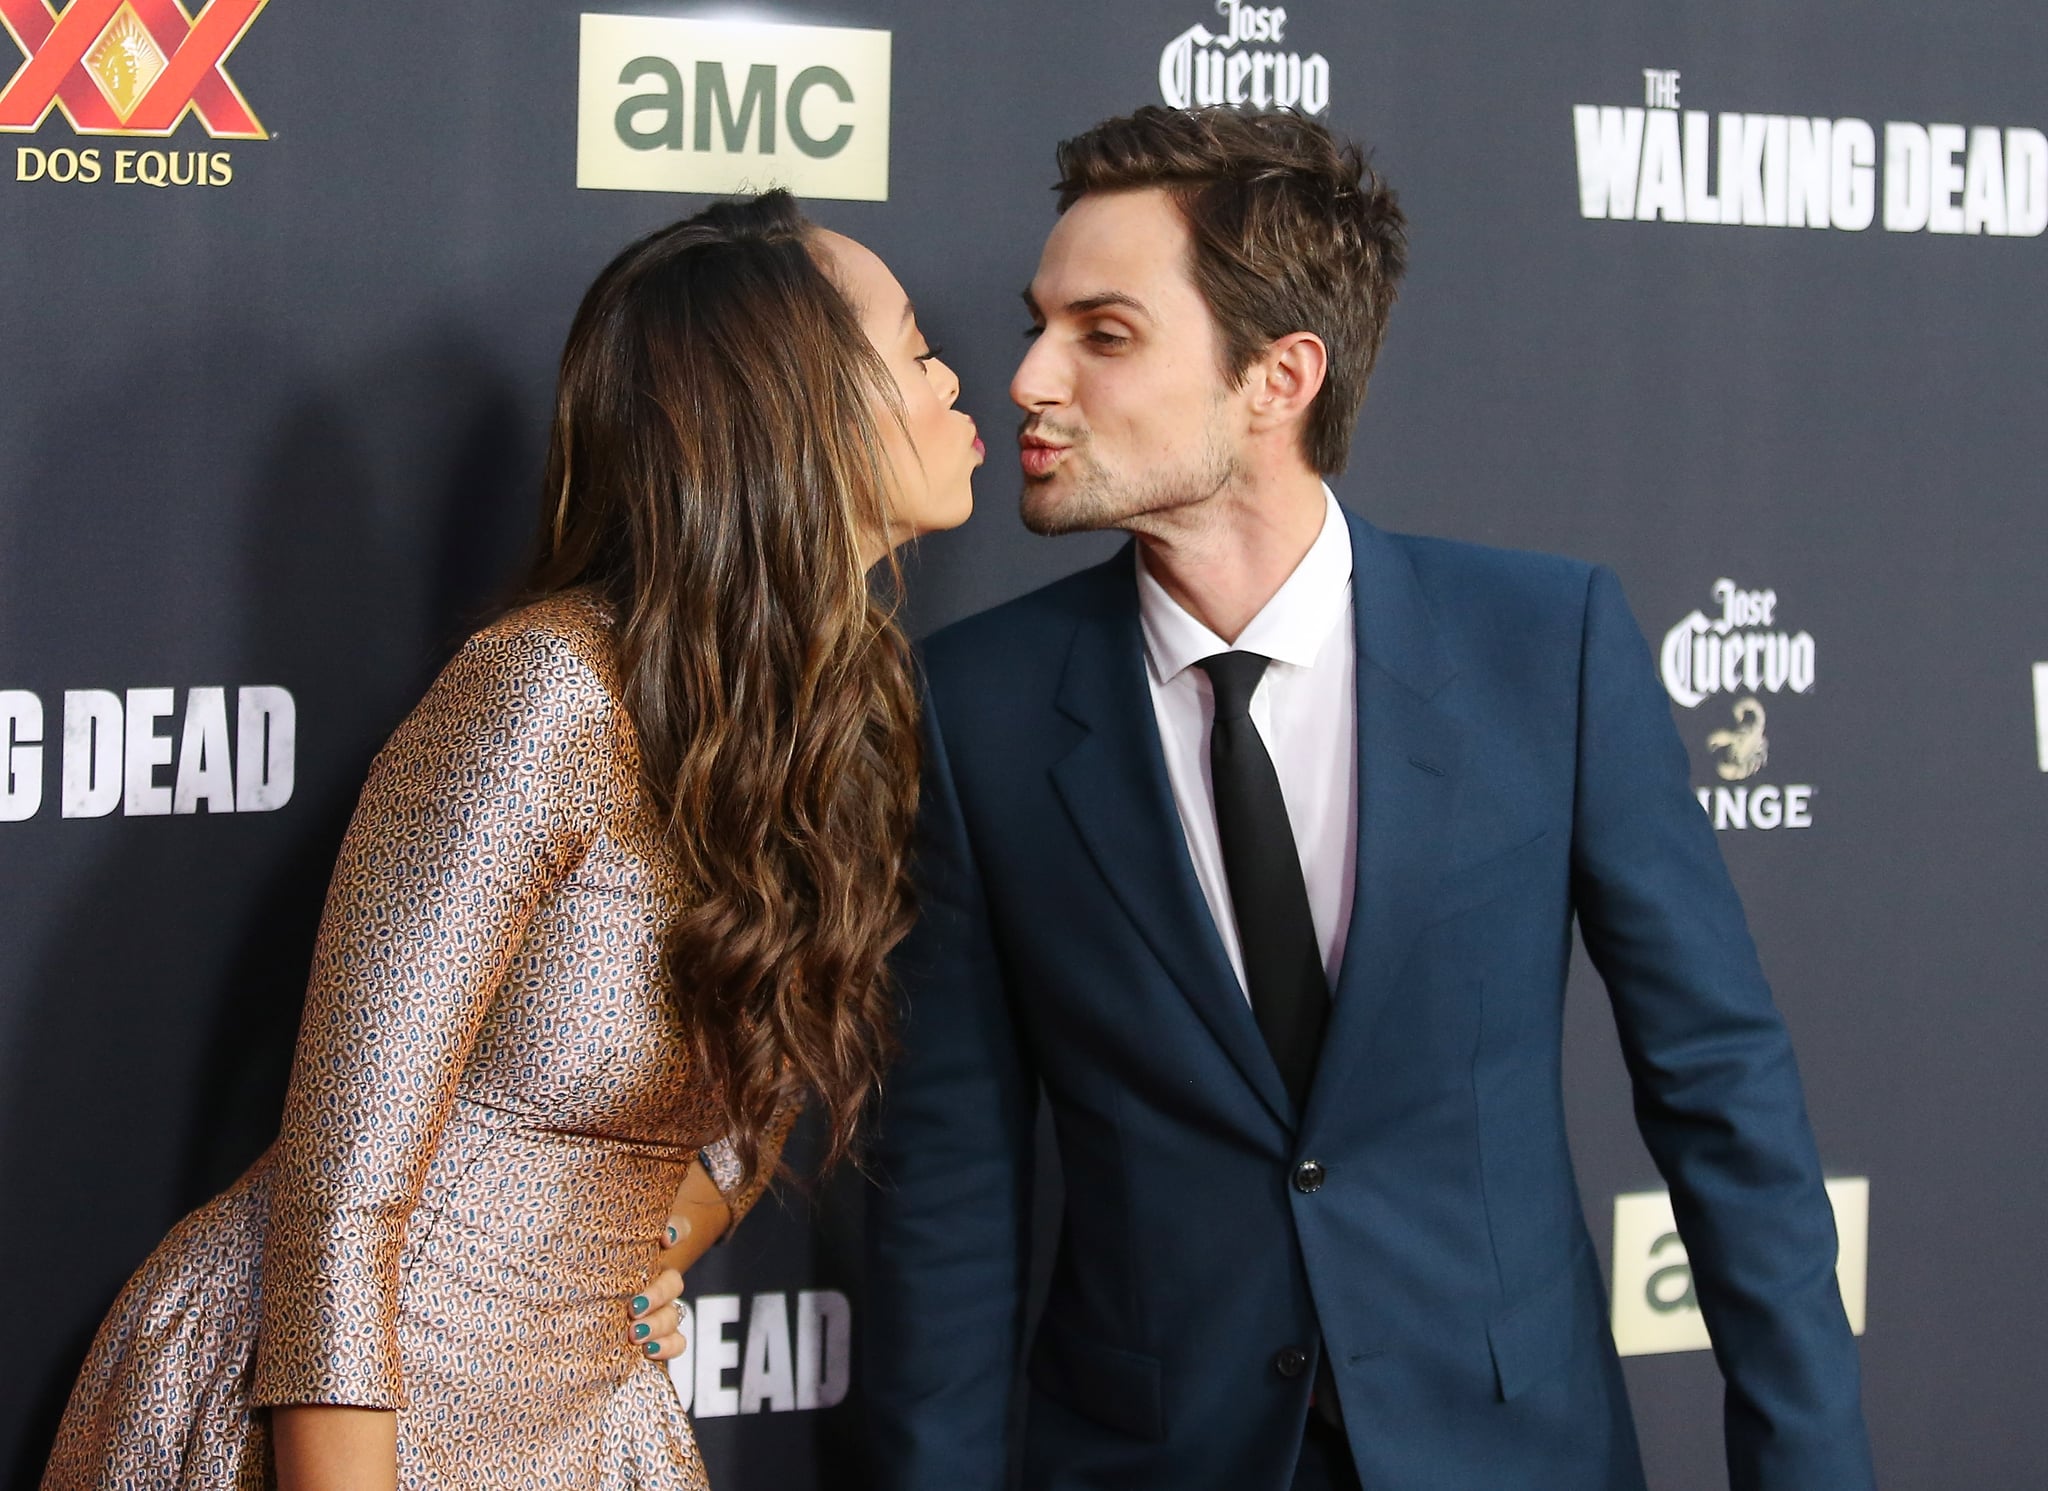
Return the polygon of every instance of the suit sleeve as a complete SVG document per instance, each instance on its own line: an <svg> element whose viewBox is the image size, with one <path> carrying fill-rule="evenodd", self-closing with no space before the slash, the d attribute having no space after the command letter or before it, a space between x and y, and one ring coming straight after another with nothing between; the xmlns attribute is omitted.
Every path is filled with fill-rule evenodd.
<svg viewBox="0 0 2048 1491"><path fill-rule="evenodd" d="M1642 1135L1667 1185L1726 1388L1726 1443L1733 1491L1859 1491L1875 1486L1860 1405L1857 1351L1833 1275L1838 1241L1787 1032L1775 1007L1713 832L1688 785L1689 766L1645 642L1611 573L1599 568L1590 578L1584 623L1573 857L1574 895L1585 944L1610 993Z"/></svg>
<svg viewBox="0 0 2048 1491"><path fill-rule="evenodd" d="M875 1144L876 1184L868 1204L866 1381L874 1486L892 1491L1000 1491L1006 1474L1006 1423L1019 1350L1025 1289L1036 1080L1021 1046L977 866L936 711L928 694L925 713L925 774L917 841L921 917L893 960L903 1007L900 1055L887 1083Z"/></svg>
<svg viewBox="0 0 2048 1491"><path fill-rule="evenodd" d="M342 846L320 926L291 1083L272 1173L254 1402L400 1408L406 1403L396 1334L403 1244L475 1038L537 905L580 859L596 829L612 716L609 695L565 642L544 633L486 633L467 643L375 761Z"/></svg>

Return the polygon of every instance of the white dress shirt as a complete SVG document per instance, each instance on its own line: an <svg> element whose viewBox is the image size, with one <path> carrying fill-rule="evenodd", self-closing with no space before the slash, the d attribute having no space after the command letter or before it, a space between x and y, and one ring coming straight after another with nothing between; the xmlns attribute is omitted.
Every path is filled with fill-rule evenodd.
<svg viewBox="0 0 2048 1491"><path fill-rule="evenodd" d="M1334 991L1353 900L1356 856L1356 646L1352 592L1353 560L1349 526L1333 495L1325 486L1326 514L1320 534L1288 579L1232 643L1226 643L1178 604L1148 571L1140 548L1137 581L1150 689L1172 791L1198 881L1241 988L1245 979L1240 940L1220 845L1208 753L1215 704L1210 679L1195 663L1214 654L1237 649L1272 659L1252 699L1249 713L1272 759L1290 821L1327 976Z"/></svg>

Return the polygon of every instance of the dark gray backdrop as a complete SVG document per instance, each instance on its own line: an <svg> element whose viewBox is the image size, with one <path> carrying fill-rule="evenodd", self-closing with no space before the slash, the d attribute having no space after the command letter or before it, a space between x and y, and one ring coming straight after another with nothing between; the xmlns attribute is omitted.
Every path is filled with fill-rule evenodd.
<svg viewBox="0 0 2048 1491"><path fill-rule="evenodd" d="M1828 1170L1872 1178L1867 1403L1885 1485L1933 1490L2040 1485L2048 1460L2037 1240L2048 1221L2038 1066L2048 954L2041 904L2048 781L2037 769L2028 667L2048 655L2042 277L2048 240L1605 221L1580 216L1571 108L1644 105L1643 68L1679 70L1685 108L1868 120L1968 125L2048 126L2039 83L2048 20L2015 0L1959 4L1451 7L1299 3L1282 48L1329 59L1332 122L1371 141L1413 220L1413 266L1340 496L1384 525L1587 556L1619 570L1654 645L1724 577L1779 596L1778 623L1817 639L1814 689L1767 695L1771 760L1751 782L1812 785L1812 827L1722 834L1799 1049ZM230 1180L272 1134L323 877L369 756L517 563L532 508L554 355L580 289L620 243L703 199L575 189L577 10L572 4L279 4L261 13L226 65L273 138L216 142L188 118L171 147L232 150L234 182L210 189L20 180L16 150L151 145L75 137L61 115L1 140L0 689L33 691L48 711L42 811L0 826L1 1475L31 1487L70 1376L102 1308L170 1221ZM1210 0L964 5L928 0L750 6L759 18L888 28L895 35L890 200L816 206L897 268L995 448L969 528L926 542L914 566L913 621L922 631L1093 561L1109 540L1034 540L1016 523L1005 386L1021 343L1017 297L1051 217L1051 144L1100 117L1158 99L1160 49L1196 22L1221 29ZM225 685L283 685L299 706L294 797L264 815L62 818L56 762L65 690ZM693 1293L844 1289L860 1326L852 1186L760 1216L692 1281ZM1576 980L1571 1120L1592 1233L1606 1247L1614 1194L1658 1184L1636 1136L1598 982ZM725 1489L858 1485L847 1451L859 1388L836 1409L701 1422L714 1476ZM1628 1369L1654 1486L1721 1485L1718 1378L1706 1353L1632 1359ZM1733 723L1724 694L1678 714L1702 785L1718 784L1705 736ZM698 13L589 0L610 13Z"/></svg>

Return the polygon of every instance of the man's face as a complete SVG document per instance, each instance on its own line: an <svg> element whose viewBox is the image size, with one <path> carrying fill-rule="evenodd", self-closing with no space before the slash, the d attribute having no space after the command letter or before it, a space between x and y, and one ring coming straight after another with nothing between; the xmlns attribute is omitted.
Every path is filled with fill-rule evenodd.
<svg viewBox="0 0 2048 1491"><path fill-rule="evenodd" d="M1238 413L1221 370L1217 327L1188 270L1190 235L1179 209L1161 189L1085 195L1062 216L1047 242L1026 298L1034 325L1033 341L1011 384L1011 397L1026 412L1020 431L1023 522L1036 533L1051 534L1116 527L1144 528L1146 516L1201 503L1223 489L1237 472Z"/></svg>

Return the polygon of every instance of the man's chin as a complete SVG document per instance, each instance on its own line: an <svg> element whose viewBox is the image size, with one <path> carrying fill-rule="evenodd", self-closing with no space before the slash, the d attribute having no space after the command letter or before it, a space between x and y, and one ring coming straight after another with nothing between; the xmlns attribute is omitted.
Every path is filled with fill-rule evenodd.
<svg viewBox="0 0 2048 1491"><path fill-rule="evenodd" d="M1023 526L1030 532L1038 536L1055 537L1081 532L1093 531L1100 525L1073 521L1068 514L1058 510L1038 511L1026 506L1021 513Z"/></svg>
<svg viewBox="0 0 2048 1491"><path fill-rule="evenodd" d="M1039 536L1060 536L1075 533L1096 531L1111 525L1097 509L1099 504L1089 502L1085 492L1075 492L1070 486L1063 490L1058 474L1046 477L1025 479L1025 487L1020 500L1020 518L1026 529Z"/></svg>
<svg viewBox="0 0 2048 1491"><path fill-rule="evenodd" d="M1050 508L1034 505L1027 501L1020 507L1020 515L1023 526L1030 532L1038 536L1061 536L1075 531L1056 508Z"/></svg>

